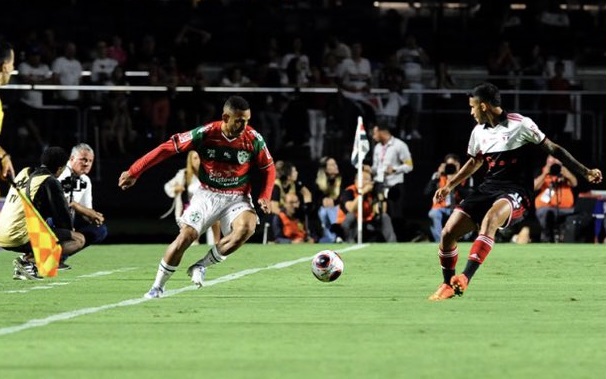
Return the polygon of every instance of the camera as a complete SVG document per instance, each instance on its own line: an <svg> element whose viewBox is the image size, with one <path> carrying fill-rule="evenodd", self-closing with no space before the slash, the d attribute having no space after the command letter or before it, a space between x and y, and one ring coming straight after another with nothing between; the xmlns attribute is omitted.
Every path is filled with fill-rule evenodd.
<svg viewBox="0 0 606 379"><path fill-rule="evenodd" d="M554 164L550 166L549 173L550 175L555 176L560 176L562 167L560 164L555 164L554 162Z"/></svg>
<svg viewBox="0 0 606 379"><path fill-rule="evenodd" d="M455 164L449 163L445 165L444 171L445 175L449 175L453 174L457 172L457 168Z"/></svg>
<svg viewBox="0 0 606 379"><path fill-rule="evenodd" d="M63 190L66 194L71 193L75 190L81 190L86 188L87 183L83 181L77 176L72 175L65 178L60 182Z"/></svg>

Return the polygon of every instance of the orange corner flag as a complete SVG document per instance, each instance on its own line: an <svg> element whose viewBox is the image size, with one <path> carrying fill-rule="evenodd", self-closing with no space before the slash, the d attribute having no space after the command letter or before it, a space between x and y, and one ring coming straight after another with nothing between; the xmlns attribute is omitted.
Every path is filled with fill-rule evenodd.
<svg viewBox="0 0 606 379"><path fill-rule="evenodd" d="M44 277L53 277L57 275L58 267L62 251L62 247L58 244L58 240L53 231L42 218L29 199L18 190L20 196L23 203L25 214L27 229L39 274Z"/></svg>

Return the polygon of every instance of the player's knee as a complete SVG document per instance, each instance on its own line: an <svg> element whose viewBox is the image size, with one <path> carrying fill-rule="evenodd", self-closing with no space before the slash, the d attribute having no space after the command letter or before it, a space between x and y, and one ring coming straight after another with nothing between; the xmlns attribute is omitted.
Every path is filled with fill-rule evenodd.
<svg viewBox="0 0 606 379"><path fill-rule="evenodd" d="M178 237L177 238L180 243L180 244L188 246L198 239L199 235L196 230L189 226L184 226L181 230Z"/></svg>
<svg viewBox="0 0 606 379"><path fill-rule="evenodd" d="M242 220L239 222L235 222L232 226L232 231L233 235L237 240L244 241L248 240L254 233L256 226L256 222L252 221Z"/></svg>
<svg viewBox="0 0 606 379"><path fill-rule="evenodd" d="M447 240L452 239L454 234L453 232L453 228L449 225L448 224L442 228L441 235L441 239L443 240Z"/></svg>

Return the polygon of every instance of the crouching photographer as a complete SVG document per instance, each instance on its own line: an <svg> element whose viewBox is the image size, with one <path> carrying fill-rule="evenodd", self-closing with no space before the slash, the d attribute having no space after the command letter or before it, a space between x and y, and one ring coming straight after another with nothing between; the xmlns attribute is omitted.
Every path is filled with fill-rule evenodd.
<svg viewBox="0 0 606 379"><path fill-rule="evenodd" d="M58 178L61 183L64 193L72 214L74 229L85 236L85 247L94 244L102 242L107 236L108 231L105 222L104 215L93 208L92 183L88 175L92 167L94 160L94 150L87 144L81 143L73 147L69 160L64 170ZM72 268L65 263L67 256L63 257L59 269L68 269Z"/></svg>
<svg viewBox="0 0 606 379"><path fill-rule="evenodd" d="M452 213L455 207L469 192L473 184L472 177L460 184L441 201L437 203L433 203L428 215L431 221L430 230L433 241L439 242L443 226L445 222ZM424 194L429 197L433 197L434 193L440 188L446 185L448 179L458 172L461 166L460 157L456 154L447 154L442 162L425 187Z"/></svg>
<svg viewBox="0 0 606 379"><path fill-rule="evenodd" d="M541 226L541 242L557 242L557 224L562 217L573 213L575 200L574 195L573 188L577 186L577 178L553 156L548 156L545 165L542 169L540 174L534 179L534 189L538 194L535 199L536 216Z"/></svg>

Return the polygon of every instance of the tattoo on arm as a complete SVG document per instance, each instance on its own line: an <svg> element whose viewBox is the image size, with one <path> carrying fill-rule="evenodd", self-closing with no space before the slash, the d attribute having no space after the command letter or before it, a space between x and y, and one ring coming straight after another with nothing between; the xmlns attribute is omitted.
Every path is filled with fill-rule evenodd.
<svg viewBox="0 0 606 379"><path fill-rule="evenodd" d="M588 173L589 169L577 160L564 148L557 144L551 141L547 141L544 145L545 149L548 153L562 162L562 164L574 172L581 176L586 177Z"/></svg>

